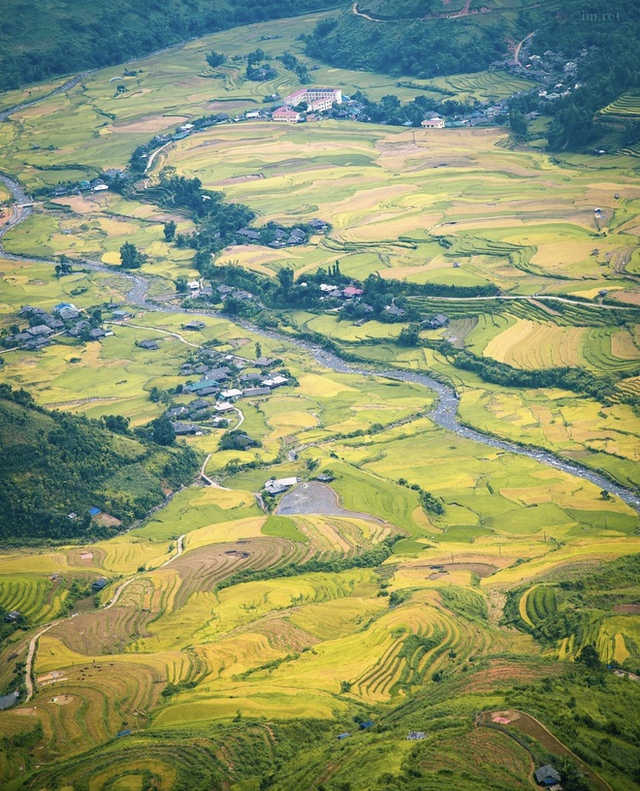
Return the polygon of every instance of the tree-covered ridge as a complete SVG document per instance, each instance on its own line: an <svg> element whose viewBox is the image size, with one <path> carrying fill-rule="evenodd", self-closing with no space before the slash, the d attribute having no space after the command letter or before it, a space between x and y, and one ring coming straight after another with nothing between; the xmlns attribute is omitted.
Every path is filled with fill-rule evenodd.
<svg viewBox="0 0 640 791"><path fill-rule="evenodd" d="M193 38L235 26L325 9L336 5L330 0L236 0L169 0L162 2L147 0L132 4L119 0L96 1L62 0L56 3L46 0L27 4L19 0L5 0L0 5L0 90L10 89L53 76L91 68L98 68L123 62L132 57L142 55Z"/></svg>
<svg viewBox="0 0 640 791"><path fill-rule="evenodd" d="M97 508L126 524L144 516L149 510L164 500L166 487L174 489L192 479L197 465L195 454L186 447L169 448L109 430L110 421L97 421L64 412L52 412L36 407L29 394L1 385L0 390L0 540L23 541L34 539L63 539L100 534L105 529L92 525L89 509Z"/></svg>
<svg viewBox="0 0 640 791"><path fill-rule="evenodd" d="M482 71L493 61L505 54L504 27L499 21L478 25L473 18L416 20L391 24L375 23L346 11L341 16L321 20L307 41L307 54L344 68L363 69L401 75L409 75L426 78L444 75Z"/></svg>

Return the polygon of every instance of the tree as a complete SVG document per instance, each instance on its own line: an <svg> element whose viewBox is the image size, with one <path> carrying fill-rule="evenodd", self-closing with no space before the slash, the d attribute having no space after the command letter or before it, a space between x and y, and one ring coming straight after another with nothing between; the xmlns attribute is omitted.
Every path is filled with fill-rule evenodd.
<svg viewBox="0 0 640 791"><path fill-rule="evenodd" d="M589 669L594 670L598 670L602 669L602 665L599 653L595 647L591 645L585 645L582 649L576 659L576 661L585 665Z"/></svg>
<svg viewBox="0 0 640 791"><path fill-rule="evenodd" d="M152 386L149 392L149 398L152 402L157 403L160 401L160 389L156 386Z"/></svg>
<svg viewBox="0 0 640 791"><path fill-rule="evenodd" d="M420 340L419 329L416 325L412 325L402 329L398 338L399 345L410 347L414 347L418 345Z"/></svg>
<svg viewBox="0 0 640 791"><path fill-rule="evenodd" d="M59 263L55 267L56 276L61 277L72 273L72 267L66 255L62 254L59 258Z"/></svg>
<svg viewBox="0 0 640 791"><path fill-rule="evenodd" d="M176 291L179 293L186 293L188 288L188 280L184 277L177 277L174 282L176 287Z"/></svg>
<svg viewBox="0 0 640 791"><path fill-rule="evenodd" d="M125 242L120 249L121 263L121 267L129 269L139 268L142 264L143 258L137 249L136 246L129 242Z"/></svg>
<svg viewBox="0 0 640 791"><path fill-rule="evenodd" d="M247 57L247 61L250 67L251 66L264 60L265 58L265 53L261 48L257 48L257 49L249 53Z"/></svg>
<svg viewBox="0 0 640 791"><path fill-rule="evenodd" d="M165 446L171 445L175 442L176 436L175 432L170 420L165 415L152 421L150 425L152 432L152 439L157 444Z"/></svg>
<svg viewBox="0 0 640 791"><path fill-rule="evenodd" d="M520 111L515 109L510 109L509 120L510 126L515 135L521 137L526 137L528 133L528 122L524 114Z"/></svg>
<svg viewBox="0 0 640 791"><path fill-rule="evenodd" d="M206 56L206 61L211 68L215 68L224 64L226 60L226 56L222 53L218 53L213 50Z"/></svg>
<svg viewBox="0 0 640 791"><path fill-rule="evenodd" d="M122 434L124 435L129 433L130 419L119 415L109 415L103 416L102 420L106 428L115 433Z"/></svg>
<svg viewBox="0 0 640 791"><path fill-rule="evenodd" d="M603 489L602 491L601 489L600 495L601 499L606 501L612 499L610 494L608 490Z"/></svg>
<svg viewBox="0 0 640 791"><path fill-rule="evenodd" d="M176 223L172 220L164 223L163 229L166 242L170 242L174 240L177 228Z"/></svg>
<svg viewBox="0 0 640 791"><path fill-rule="evenodd" d="M277 272L277 277L282 291L285 295L289 293L293 285L293 270L287 267L285 267Z"/></svg>
<svg viewBox="0 0 640 791"><path fill-rule="evenodd" d="M256 358L258 359L262 357L262 348L260 342L256 342L255 346L255 350Z"/></svg>
<svg viewBox="0 0 640 791"><path fill-rule="evenodd" d="M567 758L562 758L559 764L559 769L562 781L562 787L567 791L588 791L592 787L589 783L582 775L576 764Z"/></svg>

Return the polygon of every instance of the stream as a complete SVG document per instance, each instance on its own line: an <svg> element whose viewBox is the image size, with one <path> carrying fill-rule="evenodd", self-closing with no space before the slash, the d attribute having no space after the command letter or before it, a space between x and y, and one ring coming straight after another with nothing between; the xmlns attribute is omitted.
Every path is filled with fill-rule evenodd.
<svg viewBox="0 0 640 791"><path fill-rule="evenodd" d="M437 403L428 416L438 426L461 437L492 448L527 457L553 468L588 481L618 497L640 513L640 495L628 488L595 471L568 461L544 449L528 446L523 446L485 434L461 424L458 415L458 396L454 388L435 379L426 374L403 370L387 369L377 366L359 366L349 363L318 345L272 330L264 330L245 320L232 318L215 311L181 309L179 311L148 299L149 281L144 277L137 274L118 272L117 268L92 261L82 260L82 266L92 270L118 274L129 281L131 288L127 295L128 302L136 307L157 312L194 314L226 320L267 339L288 343L309 353L319 365L339 373L384 377L398 381L425 386L435 392L438 397ZM44 259L32 259L5 253L1 241L9 227L14 227L27 218L31 212L31 208L22 208L21 204L30 202L21 184L15 178L0 173L0 180L11 192L18 205L14 217L0 232L0 251L7 259L53 264L57 262Z"/></svg>

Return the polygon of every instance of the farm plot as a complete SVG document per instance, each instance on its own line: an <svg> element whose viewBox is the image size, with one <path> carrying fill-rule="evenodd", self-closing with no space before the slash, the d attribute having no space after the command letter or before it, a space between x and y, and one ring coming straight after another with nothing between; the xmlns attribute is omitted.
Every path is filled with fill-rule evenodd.
<svg viewBox="0 0 640 791"><path fill-rule="evenodd" d="M635 367L640 360L640 350L633 344L633 337L628 331L609 328L562 327L549 323L541 324L530 320L520 319L506 330L492 338L484 348L484 355L518 368L531 369L540 369L556 367L586 367L596 371L621 370Z"/></svg>
<svg viewBox="0 0 640 791"><path fill-rule="evenodd" d="M636 91L631 91L621 95L616 100L600 110L599 114L606 120L610 117L615 118L632 119L640 116L640 93Z"/></svg>

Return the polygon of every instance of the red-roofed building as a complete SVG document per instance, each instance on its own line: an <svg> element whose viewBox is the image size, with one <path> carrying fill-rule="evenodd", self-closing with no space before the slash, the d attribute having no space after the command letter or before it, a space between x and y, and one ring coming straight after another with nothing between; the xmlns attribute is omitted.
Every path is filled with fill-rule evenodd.
<svg viewBox="0 0 640 791"><path fill-rule="evenodd" d="M287 123L299 123L302 118L301 114L287 107L280 107L272 113L272 120L276 122Z"/></svg>
<svg viewBox="0 0 640 791"><path fill-rule="evenodd" d="M358 288L352 287L351 286L346 288L342 292L344 297L348 298L352 298L357 296L361 296L363 294L363 290Z"/></svg>

